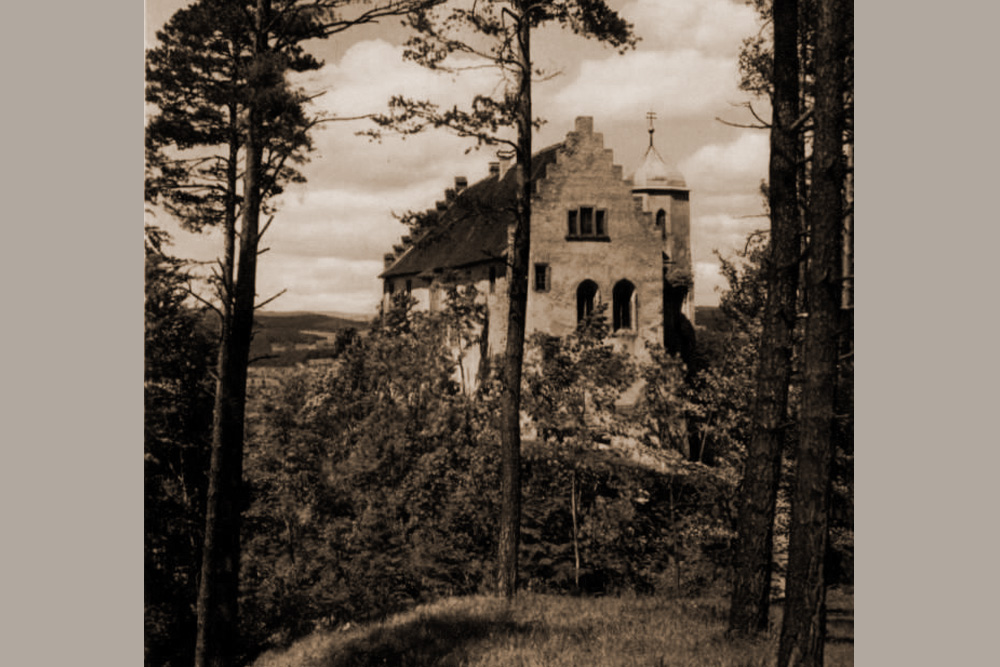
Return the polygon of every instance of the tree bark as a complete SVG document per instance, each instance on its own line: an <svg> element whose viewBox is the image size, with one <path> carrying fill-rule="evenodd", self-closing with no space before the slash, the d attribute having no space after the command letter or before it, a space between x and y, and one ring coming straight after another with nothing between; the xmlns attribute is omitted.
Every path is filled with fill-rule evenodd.
<svg viewBox="0 0 1000 667"><path fill-rule="evenodd" d="M754 433L749 445L741 487L734 561L734 577L728 630L735 633L754 633L767 629L773 548L773 528L783 442L785 435L796 293L798 280L799 227L796 157L798 150L798 132L792 128L799 115L797 0L773 0L774 35L773 108L769 170L770 243L766 259L767 296L764 313L753 411Z"/></svg>
<svg viewBox="0 0 1000 667"><path fill-rule="evenodd" d="M825 591L823 567L828 538L828 518L834 408L842 290L841 279L844 222L843 193L844 61L843 57L844 11L842 0L820 0L817 15L815 60L816 64L814 115L815 126L811 192L809 207L810 237L806 283L810 307L804 341L804 376L795 488L793 497L785 610L779 649L778 665L822 667L825 635Z"/></svg>
<svg viewBox="0 0 1000 667"><path fill-rule="evenodd" d="M246 165L243 214L237 271L233 293L233 305L229 335L222 342L213 426L212 451L207 504L205 543L198 599L198 626L195 659L195 667L224 667L235 664L239 652L238 633L239 627L238 608L244 424L246 401L246 383L253 324L263 148L263 115L260 90L267 78L252 80L248 114ZM269 8L269 0L258 0L254 50L255 59L262 63L268 45L263 19Z"/></svg>
<svg viewBox="0 0 1000 667"><path fill-rule="evenodd" d="M498 551L498 593L509 599L515 596L517 584L517 560L519 543L521 494L520 481L520 420L521 382L525 329L530 238L532 137L531 110L530 22L522 5L527 3L518 3L521 10L517 36L518 50L517 133L516 167L517 193L515 223L509 234L508 262L509 266L507 336L501 371L501 512Z"/></svg>
<svg viewBox="0 0 1000 667"><path fill-rule="evenodd" d="M579 542L577 508L577 477L576 468L574 467L571 473L571 504L572 532L574 551L574 580L576 592L580 592L580 567L581 563L580 558Z"/></svg>

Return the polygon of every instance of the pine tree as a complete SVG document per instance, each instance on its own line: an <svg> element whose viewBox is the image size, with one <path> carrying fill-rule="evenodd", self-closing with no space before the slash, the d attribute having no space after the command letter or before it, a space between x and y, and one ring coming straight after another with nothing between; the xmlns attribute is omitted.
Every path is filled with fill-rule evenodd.
<svg viewBox="0 0 1000 667"><path fill-rule="evenodd" d="M184 262L167 254L168 237L164 231L147 226L145 230L145 323L144 446L145 665L191 664L194 650L196 585L201 553L212 406L209 372L215 345L204 325L204 311L194 308L188 294L189 275Z"/></svg>
<svg viewBox="0 0 1000 667"><path fill-rule="evenodd" d="M194 663L199 667L231 664L238 656L239 523L242 504L242 466L247 373L255 307L257 262L260 240L268 225L260 225L261 215L273 213L268 203L288 181L300 178L292 167L310 150L309 131L320 119L310 118L303 109L308 97L288 85L286 73L316 69L322 64L306 52L303 43L428 4L428 0L397 0L375 3L344 0L199 0L192 8L179 11L158 36L163 46L147 55L148 100L158 108L147 135L147 199L162 202L188 227L197 230L216 223L224 226L225 249L216 277L222 322L219 351L203 558L198 599L198 634ZM242 219L236 248L236 218Z"/></svg>
<svg viewBox="0 0 1000 667"><path fill-rule="evenodd" d="M501 416L501 508L498 556L498 593L510 599L516 592L521 499L520 484L520 430L521 380L524 350L531 212L532 130L541 123L532 117L532 78L540 74L531 61L531 30L545 23L555 23L623 50L634 46L636 40L631 26L602 0L487 0L473 4L413 12L407 22L416 33L407 44L406 57L431 69L450 70L448 58L452 53L474 58L499 69L511 83L502 99L479 95L472 100L470 110L442 110L429 102L395 97L390 102L390 113L375 120L381 127L409 134L431 127L447 129L461 136L476 139L477 145L502 146L516 158L516 191L515 222L507 231L508 305L506 343L499 365ZM509 129L514 129L515 139L505 138Z"/></svg>
<svg viewBox="0 0 1000 667"><path fill-rule="evenodd" d="M825 636L825 583L823 570L828 541L830 484L842 296L841 278L844 216L844 119L845 7L842 0L819 0L816 22L814 130L810 194L807 212L809 235L805 286L809 312L805 327L802 400L790 534L786 600L777 664L822 667Z"/></svg>
<svg viewBox="0 0 1000 667"><path fill-rule="evenodd" d="M767 629L772 566L773 532L779 473L788 417L788 394L792 357L792 332L794 327L800 245L800 224L796 157L800 153L796 127L800 125L797 0L773 0L774 42L772 94L773 117L771 131L769 178L770 240L764 267L767 288L756 384L756 397L752 410L754 425L753 434L747 448L747 456L739 495L738 532L734 557L734 578L729 621L730 631L741 633L757 632Z"/></svg>
<svg viewBox="0 0 1000 667"><path fill-rule="evenodd" d="M784 320L776 326L791 333L796 312L807 315L812 309L803 259L810 251L811 217L806 213L811 205L814 176L815 115L819 93L817 79L819 30L815 21L819 11L818 0L796 0L791 4L770 0L753 0L763 22L772 25L770 40L767 29L745 41L740 58L741 88L757 96L770 95L774 111L771 123L764 122L753 110L751 103L746 105L761 124L757 127L771 130L772 168L768 190L772 208L776 198L787 202L782 210L772 210L772 244L780 243L773 236L776 222L784 221L786 234L792 234L792 216L798 217L794 227L798 240L785 235L786 259L774 265L786 272L787 284L781 289L787 305ZM756 436L749 450L741 516L754 523L741 522L729 629L752 632L766 628L768 613L774 503L764 501L778 491L781 450L777 443L766 452L758 448L764 441ZM839 100L844 120L840 141L847 156L853 155L853 29L849 12L838 18L844 37L840 71L842 96ZM845 235L841 255L845 275L852 271L852 195L851 164L840 174L846 205L842 228ZM784 147L784 154L794 156L785 162L784 181L776 183L773 167L783 157L775 153L776 142ZM848 279L842 282L841 300L848 310L853 299L853 283ZM761 362L776 339L764 333L769 343L761 343ZM793 75L796 79L797 112L791 113ZM777 284L769 273L766 291L769 299ZM796 203L792 204L790 170L793 166ZM782 382L788 385L793 369L789 362ZM778 98L783 98L787 115L783 118ZM771 467L763 468L766 457L773 457ZM793 295L791 283L797 283ZM790 276L794 263L795 277ZM773 383L780 381L772 374ZM767 396L759 393L759 401Z"/></svg>

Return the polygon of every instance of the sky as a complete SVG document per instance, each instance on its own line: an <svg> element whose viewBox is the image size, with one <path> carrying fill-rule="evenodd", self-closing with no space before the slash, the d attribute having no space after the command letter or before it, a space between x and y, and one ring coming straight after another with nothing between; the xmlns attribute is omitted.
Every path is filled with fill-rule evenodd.
<svg viewBox="0 0 1000 667"><path fill-rule="evenodd" d="M636 49L624 53L553 27L533 32L532 50L535 63L556 76L533 85L533 114L547 121L534 137L536 150L562 140L577 116L590 116L628 178L638 165L648 144L646 112L655 112L655 146L664 159L679 166L691 191L691 227L696 305L717 305L722 284L714 251L729 256L742 247L749 232L766 226L758 187L767 174L768 138L766 131L726 126L716 118L749 125L753 120L740 105L751 99L738 88L738 56L742 40L761 30L753 10L740 0L612 0L608 2L633 24L640 39ZM279 210L261 245L270 248L259 260L257 284L260 300L286 289L266 310L283 311L303 310L373 315L381 294L382 257L406 230L392 214L432 208L459 175L474 182L487 175L488 163L497 159L491 149L474 150L475 143L439 130L405 138L387 136L377 143L355 134L373 127L368 120L326 123L313 132L315 150L302 170L308 182L289 187L280 200ZM408 36L396 18L382 24L355 28L329 40L309 43L309 49L326 64L295 81L309 92L325 92L316 100L314 112L344 117L383 112L391 95L399 94L464 107L475 93L503 91L496 74L479 68L456 75L434 73L402 59L402 44ZM208 261L221 254L220 235L185 233L161 210L151 221L174 234L174 255ZM146 0L145 46L155 45L155 32L189 0ZM765 119L771 114L764 100L754 100L754 107Z"/></svg>

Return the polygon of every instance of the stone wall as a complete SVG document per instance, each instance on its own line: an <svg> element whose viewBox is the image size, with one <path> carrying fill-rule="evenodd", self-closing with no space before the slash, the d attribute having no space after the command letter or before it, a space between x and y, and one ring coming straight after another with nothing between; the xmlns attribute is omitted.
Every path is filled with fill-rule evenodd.
<svg viewBox="0 0 1000 667"><path fill-rule="evenodd" d="M632 330L621 330L615 334L615 346L644 357L645 341L662 342L662 237L649 216L638 210L628 183L623 179L622 168L613 163L613 151L604 147L602 134L593 132L592 118L577 118L575 130L567 135L564 147L538 184L533 209L527 326L528 333L542 331L559 336L571 334L577 323L577 288L583 280L591 280L598 284L598 301L608 305L607 316L612 319L612 294L615 284L626 279L635 286L635 307ZM568 211L583 206L606 211L607 240L568 240ZM548 292L536 291L534 265L543 262L550 267Z"/></svg>

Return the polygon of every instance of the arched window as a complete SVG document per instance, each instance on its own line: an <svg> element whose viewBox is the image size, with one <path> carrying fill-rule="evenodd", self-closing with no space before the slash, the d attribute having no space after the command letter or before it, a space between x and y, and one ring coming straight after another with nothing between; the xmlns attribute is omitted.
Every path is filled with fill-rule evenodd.
<svg viewBox="0 0 1000 667"><path fill-rule="evenodd" d="M624 279L615 284L612 295L613 299L613 330L626 329L634 329L636 321L635 294L634 285L629 281Z"/></svg>
<svg viewBox="0 0 1000 667"><path fill-rule="evenodd" d="M664 209L659 209L656 215L655 224L657 228L665 228L666 222L666 214Z"/></svg>
<svg viewBox="0 0 1000 667"><path fill-rule="evenodd" d="M586 318L593 315L595 303L597 299L598 287L594 281L588 279L580 283L576 292L577 302L577 322L580 323Z"/></svg>

